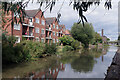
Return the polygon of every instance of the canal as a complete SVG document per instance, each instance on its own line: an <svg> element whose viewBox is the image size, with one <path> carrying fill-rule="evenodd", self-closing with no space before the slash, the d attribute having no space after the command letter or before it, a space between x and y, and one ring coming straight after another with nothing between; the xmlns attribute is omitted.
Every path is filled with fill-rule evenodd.
<svg viewBox="0 0 120 80"><path fill-rule="evenodd" d="M118 48L114 46L108 46L110 47L99 49L92 49L88 51L88 50L72 52L64 53L64 55L58 56L55 55L44 58L42 58L37 61L33 61L24 63L16 64L8 66L4 66L3 69L2 77L5 78L104 78L108 68L109 67L116 52Z"/></svg>

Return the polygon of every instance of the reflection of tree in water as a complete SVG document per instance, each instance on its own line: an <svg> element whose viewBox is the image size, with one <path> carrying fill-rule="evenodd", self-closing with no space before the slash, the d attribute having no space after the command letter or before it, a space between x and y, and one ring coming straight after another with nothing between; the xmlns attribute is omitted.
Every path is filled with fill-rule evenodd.
<svg viewBox="0 0 120 80"><path fill-rule="evenodd" d="M71 67L76 71L81 72L85 72L86 73L92 71L94 65L96 61L95 61L93 56L89 55L85 55L83 54L78 58L77 58L74 60L73 61L71 64Z"/></svg>
<svg viewBox="0 0 120 80"><path fill-rule="evenodd" d="M43 67L37 69L33 71L28 73L27 75L26 73L24 77L29 78L35 80L33 79L40 78L41 79L42 77L43 80L48 79L56 79L59 72L59 71L63 71L65 68L65 66L61 63L60 63L58 58L56 57L57 58L53 57L48 59L46 59L50 61L46 61L47 64L44 64ZM49 60L49 59L50 59L51 60Z"/></svg>

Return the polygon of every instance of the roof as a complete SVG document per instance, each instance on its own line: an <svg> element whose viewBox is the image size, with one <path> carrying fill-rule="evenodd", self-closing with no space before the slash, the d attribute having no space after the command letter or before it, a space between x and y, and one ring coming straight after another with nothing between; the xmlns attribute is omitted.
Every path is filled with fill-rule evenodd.
<svg viewBox="0 0 120 80"><path fill-rule="evenodd" d="M70 34L69 30L65 30L65 34Z"/></svg>
<svg viewBox="0 0 120 80"><path fill-rule="evenodd" d="M25 10L26 15L30 17L33 17L41 10L37 9L35 10Z"/></svg>
<svg viewBox="0 0 120 80"><path fill-rule="evenodd" d="M54 17L50 17L52 18L46 18L46 24L48 25L52 24L55 20L57 18Z"/></svg>

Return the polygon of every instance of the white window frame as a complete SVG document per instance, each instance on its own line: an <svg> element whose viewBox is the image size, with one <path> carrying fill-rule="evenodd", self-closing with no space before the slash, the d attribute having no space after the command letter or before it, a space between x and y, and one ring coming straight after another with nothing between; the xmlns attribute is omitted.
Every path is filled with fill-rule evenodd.
<svg viewBox="0 0 120 80"><path fill-rule="evenodd" d="M41 42L45 43L43 42L45 42L45 39L43 38L41 38ZM43 39L44 41L42 41Z"/></svg>
<svg viewBox="0 0 120 80"><path fill-rule="evenodd" d="M56 25L56 29L59 29L58 26L59 25Z"/></svg>
<svg viewBox="0 0 120 80"><path fill-rule="evenodd" d="M55 36L55 32L53 31L54 34L52 35Z"/></svg>
<svg viewBox="0 0 120 80"><path fill-rule="evenodd" d="M59 41L57 38L56 40L57 44Z"/></svg>
<svg viewBox="0 0 120 80"><path fill-rule="evenodd" d="M46 34L45 33L45 31L44 29L42 29L41 30L41 34ZM42 33L42 30L44 31L44 33Z"/></svg>
<svg viewBox="0 0 120 80"><path fill-rule="evenodd" d="M41 22L42 25L45 25L45 20L42 19Z"/></svg>
<svg viewBox="0 0 120 80"><path fill-rule="evenodd" d="M38 27L35 28L35 33L39 33L40 32Z"/></svg>
<svg viewBox="0 0 120 80"><path fill-rule="evenodd" d="M14 36L18 39L16 39L16 43L20 43L20 36Z"/></svg>
<svg viewBox="0 0 120 80"><path fill-rule="evenodd" d="M16 30L20 30L20 24L18 24L14 23L14 29Z"/></svg>
<svg viewBox="0 0 120 80"><path fill-rule="evenodd" d="M37 37L36 36L35 41L40 41L39 37Z"/></svg>
<svg viewBox="0 0 120 80"><path fill-rule="evenodd" d="M59 36L58 32L56 32L56 36Z"/></svg>
<svg viewBox="0 0 120 80"><path fill-rule="evenodd" d="M35 22L38 23L39 23L39 18L35 18ZM38 21L37 22L37 20L38 20Z"/></svg>
<svg viewBox="0 0 120 80"><path fill-rule="evenodd" d="M55 24L53 24L53 28L55 28Z"/></svg>

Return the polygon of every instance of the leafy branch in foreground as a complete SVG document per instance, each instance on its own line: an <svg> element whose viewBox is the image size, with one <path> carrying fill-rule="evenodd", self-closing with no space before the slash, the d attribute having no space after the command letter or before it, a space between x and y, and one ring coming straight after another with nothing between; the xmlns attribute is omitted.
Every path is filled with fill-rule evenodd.
<svg viewBox="0 0 120 80"><path fill-rule="evenodd" d="M23 22L24 20L25 14L26 16L25 11L25 7L27 7L28 3L30 3L31 0L23 0L23 2L2 2L2 8L5 12L9 13L7 12L12 11L12 13L16 13L15 14L14 20L12 19L12 24L13 22L15 19L16 21L16 15L19 14L20 20L17 22ZM99 0L92 0L92 3L91 0L86 0L86 2L85 2L82 0L77 0L79 1L73 0L71 0L69 4L69 5L73 5L73 8L74 10L79 12L79 18L78 23L82 23L84 26L84 22L87 22L87 18L84 16L84 12L87 12L89 8L93 5L97 5L96 6L100 4L101 1ZM53 8L55 5L57 1L55 0L37 0L37 3L39 3L40 7L39 6L40 10L44 3L45 4L47 5L44 7L45 9L42 14L43 15L46 11L47 10L48 10L49 8L50 12L54 9ZM112 0L106 0L105 3L104 7L108 9L108 10L112 8L111 1ZM57 13L57 20L58 22L61 16L61 12L60 14L61 8L57 10L59 11L55 13ZM32 0L32 4L34 1ZM64 4L60 5L63 6L63 5ZM21 16L22 14L22 18Z"/></svg>

